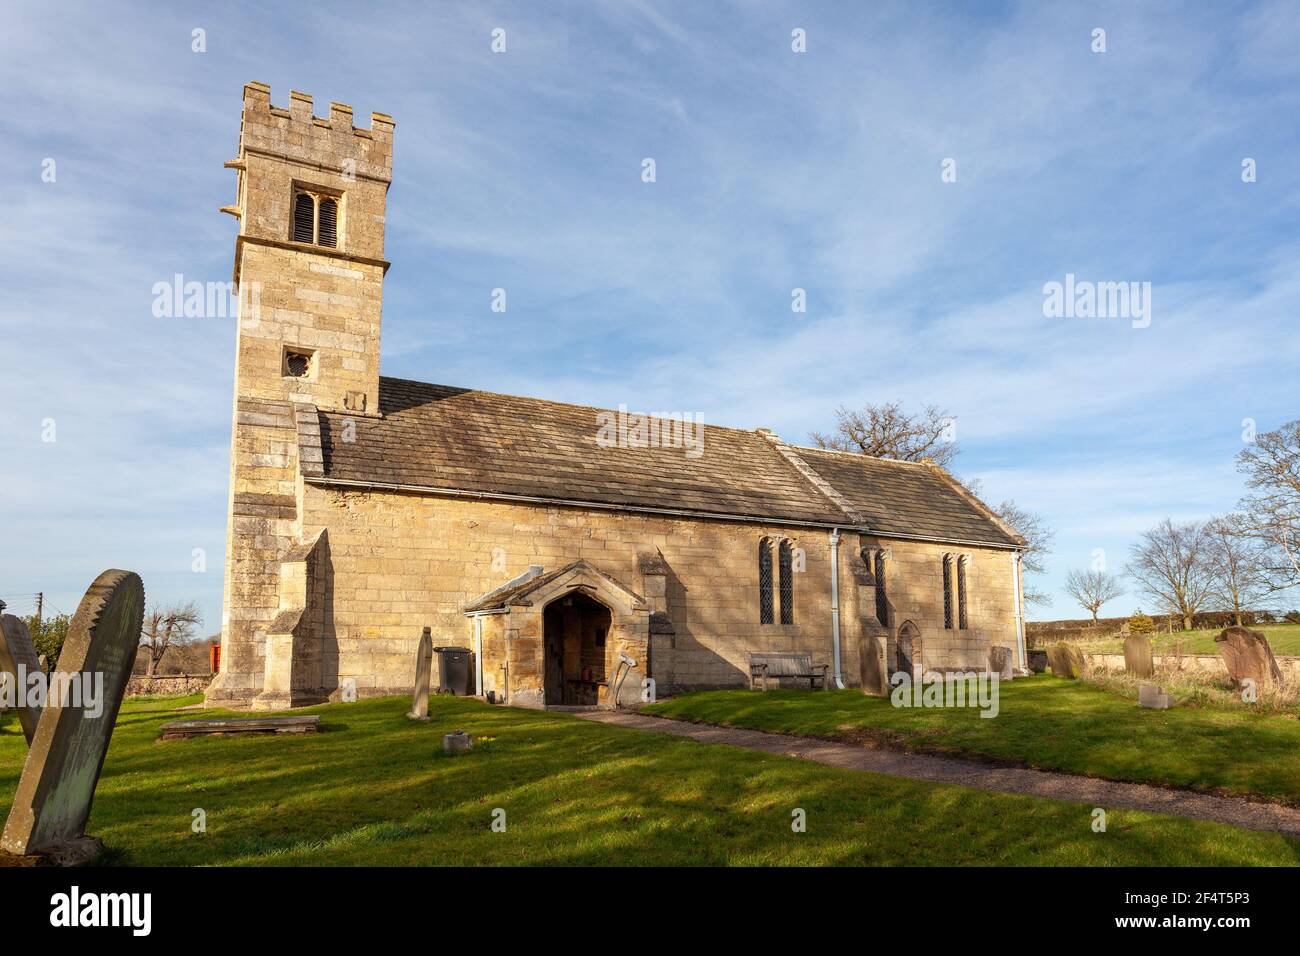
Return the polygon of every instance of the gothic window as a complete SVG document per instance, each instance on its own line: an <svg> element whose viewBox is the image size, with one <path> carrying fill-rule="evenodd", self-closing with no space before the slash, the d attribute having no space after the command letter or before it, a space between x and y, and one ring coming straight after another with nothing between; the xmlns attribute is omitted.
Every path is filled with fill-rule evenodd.
<svg viewBox="0 0 1300 956"><path fill-rule="evenodd" d="M337 246L339 200L336 196L323 195L300 189L294 196L291 238L295 241L333 248Z"/></svg>
<svg viewBox="0 0 1300 956"><path fill-rule="evenodd" d="M282 367L282 375L286 377L301 378L311 378L313 353L306 351L301 351L285 349Z"/></svg>
<svg viewBox="0 0 1300 956"><path fill-rule="evenodd" d="M958 627L964 631L968 626L967 609L967 556L961 556L957 562L958 623Z"/></svg>
<svg viewBox="0 0 1300 956"><path fill-rule="evenodd" d="M875 603L875 612L878 622L885 627L889 627L885 569L885 553L883 549L875 551L874 558Z"/></svg>
<svg viewBox="0 0 1300 956"><path fill-rule="evenodd" d="M953 604L952 555L946 553L943 557L943 585L944 607L944 629L952 629L954 625Z"/></svg>
<svg viewBox="0 0 1300 956"><path fill-rule="evenodd" d="M771 544L770 539L764 538L759 542L758 566L759 578L760 624L774 624L773 575Z"/></svg>
<svg viewBox="0 0 1300 956"><path fill-rule="evenodd" d="M793 583L793 547L791 542L787 539L781 541L778 550L778 558L780 578L780 617L782 625L790 625L794 624Z"/></svg>

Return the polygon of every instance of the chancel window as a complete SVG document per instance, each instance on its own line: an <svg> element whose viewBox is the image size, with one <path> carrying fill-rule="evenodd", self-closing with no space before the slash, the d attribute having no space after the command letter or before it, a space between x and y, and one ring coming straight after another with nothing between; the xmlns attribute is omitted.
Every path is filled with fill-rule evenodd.
<svg viewBox="0 0 1300 956"><path fill-rule="evenodd" d="M885 553L883 549L875 551L874 558L875 606L875 613L878 623L885 627L889 627L888 603L886 585L886 570Z"/></svg>
<svg viewBox="0 0 1300 956"><path fill-rule="evenodd" d="M967 607L967 564L969 559L965 556L961 556L957 562L958 627L964 631L968 626Z"/></svg>
<svg viewBox="0 0 1300 956"><path fill-rule="evenodd" d="M793 581L793 544L787 539L780 542L778 553L778 559L780 578L780 619L782 625L790 625L794 624Z"/></svg>
<svg viewBox="0 0 1300 956"><path fill-rule="evenodd" d="M771 542L769 538L763 538L759 544L758 564L759 580L760 624L774 624L774 603L773 568Z"/></svg>
<svg viewBox="0 0 1300 956"><path fill-rule="evenodd" d="M944 609L944 629L953 629L954 625L953 574L953 556L949 554L943 555L942 574Z"/></svg>

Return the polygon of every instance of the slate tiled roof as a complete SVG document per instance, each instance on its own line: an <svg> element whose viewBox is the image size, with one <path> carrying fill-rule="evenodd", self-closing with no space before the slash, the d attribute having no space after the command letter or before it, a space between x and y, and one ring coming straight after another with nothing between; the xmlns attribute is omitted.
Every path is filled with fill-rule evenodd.
<svg viewBox="0 0 1300 956"><path fill-rule="evenodd" d="M341 441L342 415L322 414L321 439L327 477L333 478L652 508L843 525L847 518L819 493L811 492L805 479L756 432L705 425L703 455L690 459L682 448L605 448L597 446L597 414L601 409L382 377L380 391L381 420L355 417L355 442Z"/></svg>
<svg viewBox="0 0 1300 956"><path fill-rule="evenodd" d="M870 530L883 535L902 535L1009 546L1022 543L1007 533L998 522L957 487L954 481L938 468L927 464L889 460L848 453L798 447L796 453L843 496L863 515Z"/></svg>
<svg viewBox="0 0 1300 956"><path fill-rule="evenodd" d="M689 458L682 448L602 447L596 443L600 409L384 377L380 383L380 419L324 412L319 415L323 475L303 475L309 481L334 481L562 501L849 528L862 526L779 450L776 442L755 431L704 425L703 455ZM861 515L868 517L868 531L1007 546L1016 544L979 506L956 491L942 473L930 467L799 448L792 450ZM354 441L344 441L345 420L354 423Z"/></svg>

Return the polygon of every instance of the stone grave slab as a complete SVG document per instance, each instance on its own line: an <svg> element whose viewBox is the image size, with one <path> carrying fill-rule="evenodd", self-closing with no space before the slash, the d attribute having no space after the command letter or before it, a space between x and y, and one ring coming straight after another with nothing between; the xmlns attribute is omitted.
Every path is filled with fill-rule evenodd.
<svg viewBox="0 0 1300 956"><path fill-rule="evenodd" d="M1150 677L1154 672L1154 662L1151 640L1144 635L1131 633L1125 637L1123 648L1126 671L1138 677Z"/></svg>
<svg viewBox="0 0 1300 956"><path fill-rule="evenodd" d="M1253 678L1257 684L1273 683L1281 685L1282 675L1266 636L1263 632L1242 627L1230 627L1223 630L1214 640L1231 678L1238 687L1246 678Z"/></svg>
<svg viewBox="0 0 1300 956"><path fill-rule="evenodd" d="M39 659L25 623L15 615L3 614L0 618L0 673L8 675L15 701L15 709L29 747L34 739L42 708L36 704L28 705L27 692L29 688L29 678L36 674L43 674Z"/></svg>
<svg viewBox="0 0 1300 956"><path fill-rule="evenodd" d="M418 720L428 720L428 715L432 658L431 628L425 627L418 643L415 662L415 678L412 707L407 717Z"/></svg>

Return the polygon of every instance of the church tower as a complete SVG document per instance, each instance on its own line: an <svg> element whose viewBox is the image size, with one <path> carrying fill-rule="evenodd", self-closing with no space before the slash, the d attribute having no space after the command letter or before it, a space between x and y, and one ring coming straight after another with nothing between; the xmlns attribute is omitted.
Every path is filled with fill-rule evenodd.
<svg viewBox="0 0 1300 956"><path fill-rule="evenodd" d="M228 706L246 704L262 690L267 636L281 611L282 565L300 548L298 430L318 427L316 408L359 416L378 416L382 283L389 264L383 259L386 198L391 179L393 119L373 112L370 129L354 128L351 106L331 102L328 118L314 117L311 95L291 91L288 109L272 106L269 86L254 82L245 85L238 156L225 165L237 171L237 202L221 209L239 220L233 275L239 297L220 673L207 692L209 702Z"/></svg>

